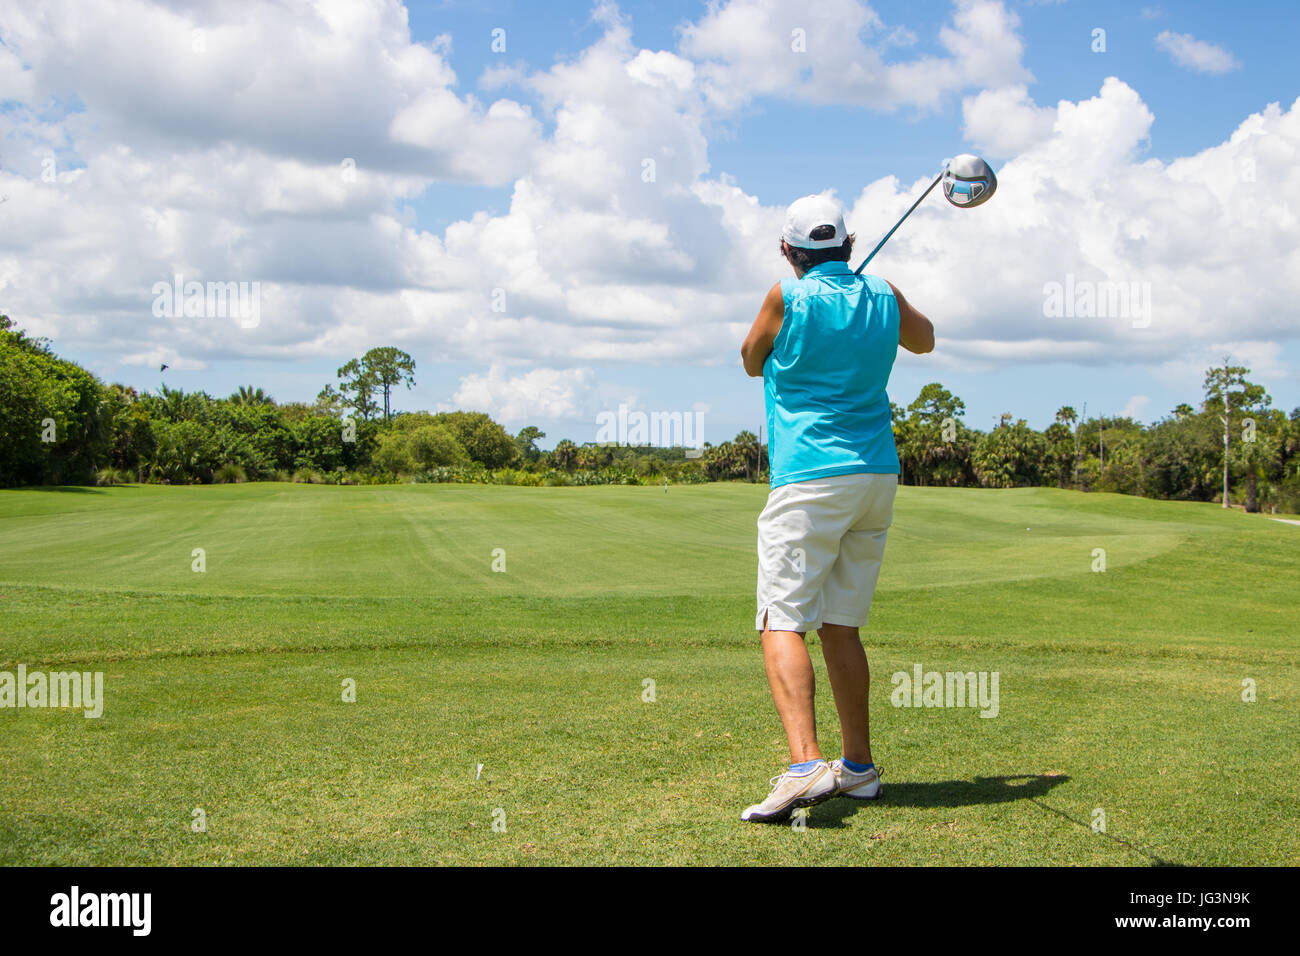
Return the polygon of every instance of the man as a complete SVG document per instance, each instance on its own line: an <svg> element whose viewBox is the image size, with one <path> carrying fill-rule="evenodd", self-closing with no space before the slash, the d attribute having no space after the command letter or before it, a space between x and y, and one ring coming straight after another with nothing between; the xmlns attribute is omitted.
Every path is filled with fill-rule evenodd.
<svg viewBox="0 0 1300 956"><path fill-rule="evenodd" d="M869 669L859 632L866 625L892 515L899 471L886 388L899 344L918 355L934 349L933 325L888 282L870 275L855 276L848 266L853 244L837 202L810 195L789 206L780 249L796 275L772 286L740 351L747 374L764 379L772 491L758 522L757 629L761 631L765 666L773 698L789 744L791 767L774 779L770 796L741 813L744 821L780 821L794 810L838 795L873 800L881 788L870 747L868 709ZM813 668L803 637L811 629L819 633L841 727L842 757L827 765L819 748L815 730Z"/></svg>

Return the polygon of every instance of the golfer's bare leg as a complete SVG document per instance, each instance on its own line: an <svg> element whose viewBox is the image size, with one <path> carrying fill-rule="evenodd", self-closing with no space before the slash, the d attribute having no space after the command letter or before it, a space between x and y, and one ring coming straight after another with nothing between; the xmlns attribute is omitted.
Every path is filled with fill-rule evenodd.
<svg viewBox="0 0 1300 956"><path fill-rule="evenodd" d="M824 623L820 631L822 650L833 692L841 727L844 757L853 762L861 764L872 763L869 733L869 697L870 675L868 662L861 642L858 628Z"/></svg>
<svg viewBox="0 0 1300 956"><path fill-rule="evenodd" d="M814 703L814 675L810 657L802 635L791 631L763 630L762 637L765 668L776 707L789 743L791 763L820 759L821 755L816 739Z"/></svg>

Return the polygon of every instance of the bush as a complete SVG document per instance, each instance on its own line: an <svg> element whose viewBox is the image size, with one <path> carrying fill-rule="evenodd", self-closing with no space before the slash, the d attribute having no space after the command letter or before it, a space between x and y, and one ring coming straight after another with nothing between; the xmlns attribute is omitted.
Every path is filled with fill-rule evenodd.
<svg viewBox="0 0 1300 956"><path fill-rule="evenodd" d="M449 427L440 425L430 425L415 429L406 436L406 446L410 457L416 465L424 469L442 466L470 465L470 457L453 432Z"/></svg>
<svg viewBox="0 0 1300 956"><path fill-rule="evenodd" d="M132 483L136 477L126 470L107 467L96 470L96 484L100 486L109 486L119 484Z"/></svg>
<svg viewBox="0 0 1300 956"><path fill-rule="evenodd" d="M392 474L409 473L415 470L407 439L407 433L391 432L382 437L378 446L371 459L376 467Z"/></svg>
<svg viewBox="0 0 1300 956"><path fill-rule="evenodd" d="M545 483L542 474L522 469L503 468L490 473L489 480L494 484L533 487L540 487Z"/></svg>
<svg viewBox="0 0 1300 956"><path fill-rule="evenodd" d="M321 483L322 480L320 475L314 471L303 469L299 469L294 472L291 480L295 483Z"/></svg>
<svg viewBox="0 0 1300 956"><path fill-rule="evenodd" d="M417 483L490 483L490 474L480 466L472 465L464 466L442 466L428 469L414 476L413 481Z"/></svg>
<svg viewBox="0 0 1300 956"><path fill-rule="evenodd" d="M669 475L670 483L677 484L703 484L708 483L708 478L701 468L690 466L681 466L673 469Z"/></svg>
<svg viewBox="0 0 1300 956"><path fill-rule="evenodd" d="M447 428L455 437L459 445L475 463L490 469L501 468L511 464L519 455L519 451L509 433L485 413L456 411L440 413L433 417L434 424Z"/></svg>
<svg viewBox="0 0 1300 956"><path fill-rule="evenodd" d="M397 483L397 478L391 474L362 471L352 471L345 474L344 484L353 485L376 485Z"/></svg>
<svg viewBox="0 0 1300 956"><path fill-rule="evenodd" d="M217 469L214 474L214 483L241 483L247 480L245 469L241 466L230 463L226 463Z"/></svg>

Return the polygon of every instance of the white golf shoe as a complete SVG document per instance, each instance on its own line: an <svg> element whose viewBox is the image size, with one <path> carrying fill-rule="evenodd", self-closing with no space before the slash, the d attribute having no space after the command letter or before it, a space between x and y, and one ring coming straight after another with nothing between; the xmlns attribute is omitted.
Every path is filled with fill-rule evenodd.
<svg viewBox="0 0 1300 956"><path fill-rule="evenodd" d="M859 799L877 799L880 794L880 782L878 770L874 767L862 773L856 773L845 767L841 759L836 759L830 765L836 784L836 795Z"/></svg>
<svg viewBox="0 0 1300 956"><path fill-rule="evenodd" d="M741 815L741 820L753 822L778 822L787 819L794 809L816 805L836 795L836 779L831 767L822 760L800 775L789 770L771 779L772 791L763 802L746 808Z"/></svg>

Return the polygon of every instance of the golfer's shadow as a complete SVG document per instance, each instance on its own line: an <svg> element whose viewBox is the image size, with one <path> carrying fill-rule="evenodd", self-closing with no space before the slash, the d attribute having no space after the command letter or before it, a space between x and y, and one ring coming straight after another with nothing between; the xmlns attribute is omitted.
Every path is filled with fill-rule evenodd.
<svg viewBox="0 0 1300 956"><path fill-rule="evenodd" d="M1041 798L1057 786L1070 780L1066 775L1015 775L992 777L975 777L973 781L954 780L935 782L891 782L883 776L881 794L877 800L835 799L810 809L808 823L821 826L843 826L846 818L857 812L876 806L899 806L925 808L952 808Z"/></svg>

